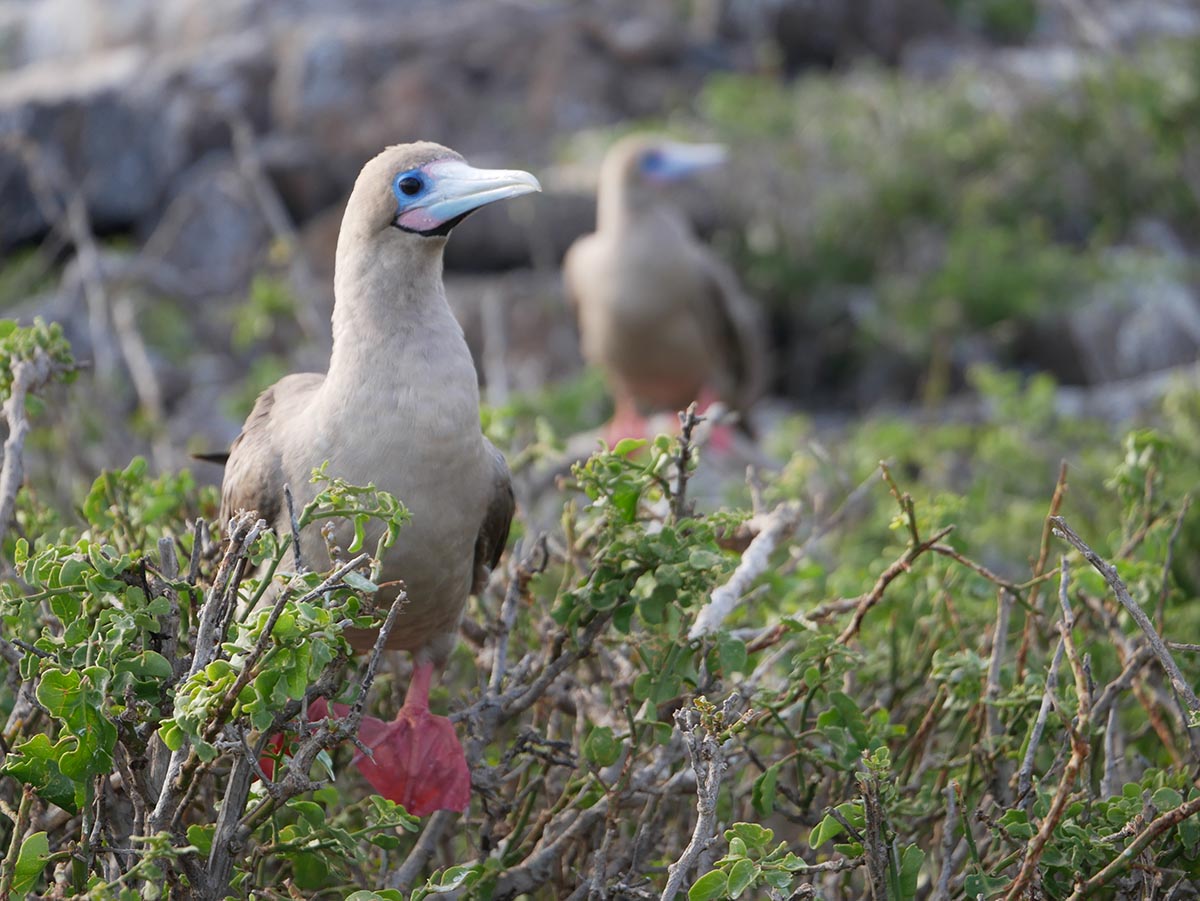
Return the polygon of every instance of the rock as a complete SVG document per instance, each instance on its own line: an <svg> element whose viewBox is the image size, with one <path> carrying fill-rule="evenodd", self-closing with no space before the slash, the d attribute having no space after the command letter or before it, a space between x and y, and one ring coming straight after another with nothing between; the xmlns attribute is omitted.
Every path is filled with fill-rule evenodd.
<svg viewBox="0 0 1200 901"><path fill-rule="evenodd" d="M462 2L439 10L438 16L381 14L371 17L309 17L286 30L279 40L280 73L272 89L273 119L288 133L305 135L348 185L364 158L387 144L424 138L448 144L477 160L479 151L494 151L498 122L503 124L506 163L523 166L547 159L558 136L581 127L611 123L627 117L658 114L700 84L704 66L682 67L669 63L687 56L687 43L672 36L672 49L656 38L636 53L627 46L631 39L600 40L593 18L587 11L569 7ZM634 18L620 30L632 31Z"/></svg>
<svg viewBox="0 0 1200 901"><path fill-rule="evenodd" d="M1068 384L1102 384L1131 378L1194 362L1200 355L1200 299L1184 275L1185 269L1177 258L1127 248L1114 252L1118 276L1098 286L1073 310L1038 325L1026 343L1025 354L1034 364L1046 369Z"/></svg>
<svg viewBox="0 0 1200 901"><path fill-rule="evenodd" d="M156 255L176 271L196 295L243 295L254 275L263 265L271 237L269 227L255 201L253 193L229 153L215 152L189 168L178 180L171 199L150 240Z"/></svg>
<svg viewBox="0 0 1200 901"><path fill-rule="evenodd" d="M14 160L21 145L31 151L52 186L63 195L82 188L97 230L124 228L153 211L183 155L182 125L161 91L161 84L142 79L148 57L142 50L119 51L69 67L49 62L0 78L0 140L5 158L0 164L0 204L6 209L20 209L22 215L0 218L0 247L29 239L48 227L41 209L31 202L30 174Z"/></svg>
<svg viewBox="0 0 1200 901"><path fill-rule="evenodd" d="M30 175L21 159L21 146L32 154L57 194L65 198L82 187L94 226L99 232L142 228L159 213L161 200L177 174L210 150L230 146L228 117L235 112L257 130L267 127L267 92L275 71L268 40L262 33L250 32L210 45L156 59L144 49L130 48L94 55L72 66L49 60L0 77L0 205L17 212L0 220L0 248L35 238L49 226L35 199Z"/></svg>

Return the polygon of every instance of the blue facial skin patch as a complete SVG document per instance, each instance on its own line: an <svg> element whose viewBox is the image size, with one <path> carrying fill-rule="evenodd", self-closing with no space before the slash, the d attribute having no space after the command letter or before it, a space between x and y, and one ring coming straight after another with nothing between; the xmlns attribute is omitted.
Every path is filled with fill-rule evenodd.
<svg viewBox="0 0 1200 901"><path fill-rule="evenodd" d="M417 168L399 174L393 181L393 190L398 202L398 213L404 210L412 199L421 196L427 190L426 177Z"/></svg>
<svg viewBox="0 0 1200 901"><path fill-rule="evenodd" d="M669 161L660 150L651 150L643 154L639 162L640 171L645 175L654 178L671 178Z"/></svg>
<svg viewBox="0 0 1200 901"><path fill-rule="evenodd" d="M649 182L665 183L678 181L726 162L726 153L722 146L714 144L692 144L669 142L662 145L650 147L643 151L637 161L637 168L642 177Z"/></svg>

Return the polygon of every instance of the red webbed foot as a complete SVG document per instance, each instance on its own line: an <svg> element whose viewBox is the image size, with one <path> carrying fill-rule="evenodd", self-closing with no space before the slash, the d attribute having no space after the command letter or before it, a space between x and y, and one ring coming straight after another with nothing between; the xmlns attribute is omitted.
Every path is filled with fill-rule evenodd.
<svg viewBox="0 0 1200 901"><path fill-rule="evenodd" d="M450 719L430 713L428 696L433 664L423 663L415 667L405 704L391 723L367 716L361 719L358 738L371 755L359 750L352 760L379 795L402 805L414 816L425 816L437 810L465 812L470 800L470 775L464 752ZM316 721L328 715L328 706L323 698L309 705L309 719ZM333 704L334 714L342 718L350 712L347 705Z"/></svg>
<svg viewBox="0 0 1200 901"><path fill-rule="evenodd" d="M360 728L359 739L372 752L370 758L360 750L353 760L369 783L383 796L402 805L413 815L424 816L437 810L465 812L470 800L470 775L464 752L450 720L406 703L393 722L386 723L377 719L364 717Z"/></svg>

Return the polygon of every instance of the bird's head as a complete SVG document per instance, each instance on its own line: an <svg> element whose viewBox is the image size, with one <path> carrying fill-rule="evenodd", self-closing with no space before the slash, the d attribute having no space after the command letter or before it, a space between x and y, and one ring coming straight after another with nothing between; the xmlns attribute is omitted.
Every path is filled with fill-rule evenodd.
<svg viewBox="0 0 1200 901"><path fill-rule="evenodd" d="M610 201L601 200L602 204L621 207L630 212L652 208L659 200L659 187L684 180L703 171L717 167L726 161L727 153L723 145L710 143L688 143L647 135L634 135L617 142L607 153L601 170L600 183L601 196L609 195Z"/></svg>
<svg viewBox="0 0 1200 901"><path fill-rule="evenodd" d="M625 181L628 186L667 184L683 180L695 174L721 165L727 160L727 151L723 145L712 143L689 143L648 136L636 135L624 139L613 146L606 157L604 169Z"/></svg>
<svg viewBox="0 0 1200 901"><path fill-rule="evenodd" d="M400 236L414 240L444 239L452 228L472 212L492 202L542 190L536 178L525 171L481 169L470 166L461 155L445 147L427 142L391 146L366 164L358 176L346 210L342 231L350 230L357 239L388 239Z"/></svg>

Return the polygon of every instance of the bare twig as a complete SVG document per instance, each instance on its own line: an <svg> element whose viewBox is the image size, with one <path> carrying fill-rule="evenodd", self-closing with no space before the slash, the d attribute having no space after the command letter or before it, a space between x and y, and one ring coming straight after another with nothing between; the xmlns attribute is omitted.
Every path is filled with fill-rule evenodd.
<svg viewBox="0 0 1200 901"><path fill-rule="evenodd" d="M1200 701L1179 669L1173 657L1144 611L1132 597L1114 567L1106 562L1073 531L1062 517L1053 517L1056 532L1084 555L1085 559L1097 570L1109 585L1122 605L1140 627L1153 648L1177 693L1184 701L1193 719L1200 716Z"/></svg>
<svg viewBox="0 0 1200 901"><path fill-rule="evenodd" d="M430 818L417 841L402 864L388 876L387 887L407 894L421 874L437 849L438 844L446 830L457 818L458 814L452 811L438 810Z"/></svg>
<svg viewBox="0 0 1200 901"><path fill-rule="evenodd" d="M257 667L267 650L276 624L291 597L287 591L281 591L254 645L248 654L237 677L210 718L203 736L205 741L213 741L224 725L242 691L258 673ZM313 600L338 585L347 574L360 566L370 558L370 554L362 553L338 568L318 585L297 599L295 603L302 604ZM400 592L397 601L404 599L404 592Z"/></svg>
<svg viewBox="0 0 1200 901"><path fill-rule="evenodd" d="M1078 706L1076 721L1068 727L1071 751L1049 809L1038 830L1027 846L1021 866L1005 897L1007 901L1018 901L1034 879L1039 861L1054 830L1061 821L1076 780L1090 751L1087 735L1090 727L1091 693L1085 671L1072 636L1073 617L1068 600L1069 570L1064 556L1060 566L1060 602L1063 608L1064 618L1060 628L1063 646L1074 675Z"/></svg>
<svg viewBox="0 0 1200 901"><path fill-rule="evenodd" d="M888 843L886 839L884 827L884 815L878 780L871 772L858 775L858 782L864 805L865 824L863 837L864 855L871 898L875 901L888 901L890 895L888 890L889 858Z"/></svg>
<svg viewBox="0 0 1200 901"><path fill-rule="evenodd" d="M1069 901L1091 895L1129 867L1132 863L1154 840L1180 823L1200 812L1200 796L1185 802L1155 819L1109 864L1097 874L1084 882L1078 884Z"/></svg>
<svg viewBox="0 0 1200 901"><path fill-rule="evenodd" d="M1005 732L998 705L1000 700L1002 664L1007 651L1007 639L1010 617L1013 604L1013 595L1007 590L1000 588L997 609L997 615L985 691L985 706L988 747L987 753L991 756L994 768L992 783L993 795L1002 806L1009 806L1009 780L1011 776L1010 758L1003 752L1002 743Z"/></svg>
<svg viewBox="0 0 1200 901"><path fill-rule="evenodd" d="M1118 738L1118 726L1117 709L1115 705L1109 708L1105 727L1104 742L1104 769L1100 785L1100 798L1105 799L1113 797L1118 793L1120 781L1120 752Z"/></svg>
<svg viewBox="0 0 1200 901"><path fill-rule="evenodd" d="M947 786L944 792L947 800L947 812L942 834L940 847L942 860L938 881L930 901L950 901L950 880L953 870L953 852L956 844L954 829L957 818L957 805L958 783L952 780Z"/></svg>
<svg viewBox="0 0 1200 901"><path fill-rule="evenodd" d="M289 517L292 541L292 553L295 570L297 574L305 574L307 570L302 554L300 538L300 528L295 506L294 498L289 485L285 483L283 490Z"/></svg>
<svg viewBox="0 0 1200 901"><path fill-rule="evenodd" d="M1043 523L1043 527L1039 549L1039 555L1032 572L1034 579L1027 601L1029 611L1026 615L1021 644L1017 656L1016 679L1019 683L1024 677L1025 665L1035 626L1041 615L1041 576L1045 573L1050 553L1050 542L1053 526L1051 519L1058 515L1067 491L1068 464L1064 459L1060 464L1059 474L1051 500L1047 516Z"/></svg>
<svg viewBox="0 0 1200 901"><path fill-rule="evenodd" d="M671 511L673 521L678 522L689 515L689 507L686 499L688 479L689 479L693 454L693 435L695 428L706 419L697 415L697 404L693 401L685 411L679 411L680 433L675 461L676 471L676 481L671 499Z"/></svg>
<svg viewBox="0 0 1200 901"><path fill-rule="evenodd" d="M851 621L837 638L836 643L847 644L858 632L866 615L882 598L884 593L891 582L911 569L911 563L953 531L954 526L946 526L926 541L908 547L902 556L890 565L879 577L870 591L856 599L852 599L854 614ZM818 614L815 610L811 617L815 619Z"/></svg>
<svg viewBox="0 0 1200 901"><path fill-rule="evenodd" d="M252 511L245 511L235 515L230 521L229 540L212 585L201 608L189 677L200 671L212 661L224 634L219 634L220 624L227 621L225 614L227 608L236 603L237 591L245 558L257 537L267 524ZM187 787L179 782L190 746L186 743L172 753L167 768L167 772L155 807L149 818L149 828L155 833L163 830L170 823Z"/></svg>
<svg viewBox="0 0 1200 901"><path fill-rule="evenodd" d="M1058 684L1058 672L1064 652L1064 646L1061 638L1057 645L1047 676L1040 707L1031 732L1025 754L1018 772L1017 798L1021 807L1027 814L1031 813L1035 797L1032 791L1032 777L1035 758L1053 703Z"/></svg>
<svg viewBox="0 0 1200 901"><path fill-rule="evenodd" d="M51 358L39 347L30 359L17 361L13 367L12 380L9 397L4 401L2 409L9 431L3 447L4 458L0 473L0 538L4 535L12 524L15 511L17 495L23 482L23 459L24 445L31 428L25 409L27 395L49 381L60 370Z"/></svg>
<svg viewBox="0 0 1200 901"><path fill-rule="evenodd" d="M720 629L725 620L736 607L751 585L769 566L771 556L780 542L794 530L799 518L800 508L798 503L788 502L778 506L765 518L761 530L743 554L740 562L728 581L714 590L707 603L700 611L688 634L689 640L695 641Z"/></svg>

